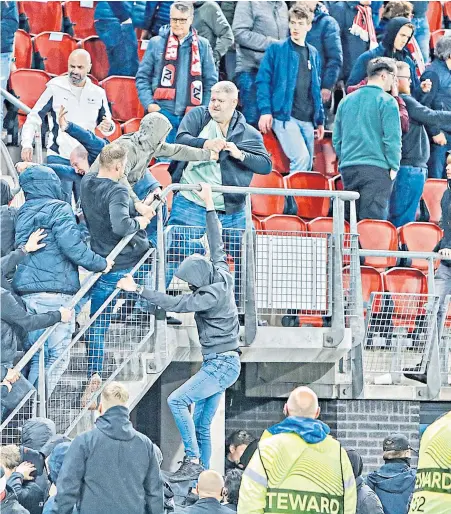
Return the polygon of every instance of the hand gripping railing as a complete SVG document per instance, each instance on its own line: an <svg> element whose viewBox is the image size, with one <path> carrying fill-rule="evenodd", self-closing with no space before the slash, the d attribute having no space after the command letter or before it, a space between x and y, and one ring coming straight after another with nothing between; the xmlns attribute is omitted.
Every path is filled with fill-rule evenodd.
<svg viewBox="0 0 451 514"><path fill-rule="evenodd" d="M1 95L8 101L28 115L31 111L31 108L29 107L7 91L1 87L0 91ZM43 162L42 142L41 137L41 132L40 128L35 134L35 142L36 162L40 164ZM2 151L3 154L3 148Z"/></svg>

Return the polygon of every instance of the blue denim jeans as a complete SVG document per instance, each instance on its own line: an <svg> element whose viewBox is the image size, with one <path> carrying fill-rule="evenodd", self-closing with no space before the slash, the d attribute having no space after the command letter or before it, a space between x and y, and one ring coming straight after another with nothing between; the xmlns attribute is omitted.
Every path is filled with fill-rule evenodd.
<svg viewBox="0 0 451 514"><path fill-rule="evenodd" d="M166 139L167 143L171 144L175 142L176 137L179 126L183 118L183 116L176 115L165 109L160 109L160 113L167 117L173 127ZM162 162L171 161L167 158L157 159Z"/></svg>
<svg viewBox="0 0 451 514"><path fill-rule="evenodd" d="M84 338L87 343L88 357L88 370L87 368L88 379L95 373L101 373L103 368L104 350L104 345L105 335L111 322L112 313L117 300L116 296L107 306L87 331ZM101 276L94 285L91 290L91 299L90 316L92 317L111 294L115 290L117 282L125 275L131 271L131 268L110 272Z"/></svg>
<svg viewBox="0 0 451 514"><path fill-rule="evenodd" d="M236 75L236 83L238 87L240 104L241 111L245 118L247 123L257 128L259 119L259 111L257 105L257 92L256 81L257 71L253 72L241 72Z"/></svg>
<svg viewBox="0 0 451 514"><path fill-rule="evenodd" d="M437 322L439 327L441 326L441 322L444 315L446 314L445 309L445 300L446 296L451 294L451 267L444 264L445 261L440 263L440 265L436 272L434 279L435 285L435 294L439 296L439 308L437 316Z"/></svg>
<svg viewBox="0 0 451 514"><path fill-rule="evenodd" d="M415 25L415 31L414 35L423 56L425 63L428 63L430 60L430 30L428 21L427 16L423 16L425 17L413 18L411 22Z"/></svg>
<svg viewBox="0 0 451 514"><path fill-rule="evenodd" d="M0 53L0 83L2 89L6 89L7 82L9 78L10 73L11 61L11 52ZM0 114L1 122L1 128L3 128L3 105L4 101L2 96L1 101L1 110Z"/></svg>
<svg viewBox="0 0 451 514"><path fill-rule="evenodd" d="M397 227L401 227L407 223L415 221L416 213L427 176L427 169L418 167L406 166L401 166L394 182L390 199L389 214L389 221Z"/></svg>
<svg viewBox="0 0 451 514"><path fill-rule="evenodd" d="M206 231L206 209L187 199L179 192L174 198L168 226L177 226L168 230L167 247L168 260L166 266L166 287L168 287L176 270L185 258L195 253L205 255L205 249L200 241ZM218 213L218 217L224 230L223 237L225 251L234 259L235 273L235 298L239 305L239 295L241 271L241 245L243 232L245 228L245 213L244 209L233 214Z"/></svg>
<svg viewBox="0 0 451 514"><path fill-rule="evenodd" d="M51 372L47 378L47 396L49 397L69 364L69 354L65 355L65 351L71 341L73 332L75 331L75 313L70 323L60 323L46 341L44 346L45 368L47 371L58 359L58 363L52 368ZM45 313L49 311L54 311L66 305L73 298L69 295L54 293L37 293L22 296L28 312L35 314ZM39 374L39 351L31 359L28 379L33 385L37 385ZM26 345L28 350L35 343L45 330L30 331Z"/></svg>
<svg viewBox="0 0 451 514"><path fill-rule="evenodd" d="M77 174L71 165L69 160L57 155L49 155L47 158L47 163L52 165L51 167L59 177L61 182L61 187L66 197L66 201L71 204L72 196L72 190L74 194L75 202L78 202L80 196L82 175Z"/></svg>
<svg viewBox="0 0 451 514"><path fill-rule="evenodd" d="M281 145L284 152L290 161L290 173L297 171L310 171L312 168L314 152L314 128L313 123L301 121L291 117L289 121L283 122L275 119L273 123L273 128Z"/></svg>
<svg viewBox="0 0 451 514"><path fill-rule="evenodd" d="M430 156L428 163L428 177L441 179L446 177L445 171L446 167L447 152L451 151L451 133L445 133L448 143L443 146L438 145L432 142L431 141Z"/></svg>
<svg viewBox="0 0 451 514"><path fill-rule="evenodd" d="M204 355L202 366L199 371L184 384L170 395L167 400L184 445L186 457L199 458L203 466L208 470L211 456L211 447L210 426L219 404L222 393L236 382L240 374L241 366L239 355L235 352L227 352L223 354L215 353ZM195 402L194 417L190 415L189 406Z"/></svg>

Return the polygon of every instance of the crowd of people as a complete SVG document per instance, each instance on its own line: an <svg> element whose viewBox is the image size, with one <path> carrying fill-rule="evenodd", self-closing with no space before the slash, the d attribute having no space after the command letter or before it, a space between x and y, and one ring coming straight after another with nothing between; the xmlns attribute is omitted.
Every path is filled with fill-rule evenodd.
<svg viewBox="0 0 451 514"><path fill-rule="evenodd" d="M159 448L132 428L127 407L128 393L120 383L110 383L103 387L100 406L92 402L107 377L104 373L105 336L111 319L106 311L96 318L86 333L87 379L81 406L100 409L96 428L71 442L53 434L43 444L0 448L2 511L48 513L144 512L161 514L171 503L170 484L196 480L198 501L186 512L224 512L231 509L246 514L289 511L404 514L420 512L446 514L450 462L431 451L449 439L449 414L430 429L416 475L410 466L410 447L404 435L390 435L384 442L384 467L362 479L362 459L356 450L342 448L320 420L317 396L308 388L295 389L285 407L285 420L267 430L258 442L243 431L233 435L228 446L225 479L210 469L211 448L210 427L221 396L240 376L239 326L245 321L238 314L242 268L241 240L246 221L244 194L212 192L212 186L249 186L254 174L269 175L273 165L261 135L273 130L291 164L288 172L312 170L315 138L320 141L330 127L345 190L358 191L357 218L388 219L397 227L414 220L426 178L451 176L451 162L445 167L451 134L451 35L438 40L431 64L426 13L428 2L387 2L380 18L380 2L220 2L101 2L97 3L95 27L107 49L111 74L134 75L139 98L146 113L137 131L109 143L114 127L105 91L90 80L91 55L81 48L69 55L67 75L52 78L22 126L19 183L26 200L18 210L9 205L15 193L4 180L1 184L1 357L2 421L11 411L5 400L20 383L38 386L40 352L35 353L23 375L13 368L19 350L29 350L48 326L57 325L43 347L49 397L69 364L68 351L80 306L67 308L80 287L79 267L102 274L90 290L90 315L94 315L117 287L136 296L135 307L173 312L194 312L203 356L201 370L167 398L186 453L180 468L164 478ZM188 284L191 294L174 296L154 291L147 280L137 284L129 273L157 242L154 200L160 200L161 186L149 169L151 159L170 161L171 181L195 187L175 195L170 215L162 205L163 220L172 231L173 257L167 265L166 287L175 276ZM14 35L19 23L15 2L2 2L2 88L8 80ZM47 126L46 164L33 163L33 136ZM446 257L451 250L451 221L448 190L443 199L445 236L439 249ZM449 287L449 267L443 262L437 274L437 291L444 300ZM136 27L145 28L150 39L141 63L137 56ZM125 236L133 237L114 261L108 255ZM196 243L206 232L211 257ZM131 473L113 475L118 463ZM234 259L234 274L228 269L227 254ZM181 323L168 316L168 323Z"/></svg>

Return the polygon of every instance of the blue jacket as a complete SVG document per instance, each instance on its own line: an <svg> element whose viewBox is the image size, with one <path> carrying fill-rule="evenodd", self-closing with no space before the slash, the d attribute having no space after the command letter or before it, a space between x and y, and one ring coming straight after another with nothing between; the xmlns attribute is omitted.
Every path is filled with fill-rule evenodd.
<svg viewBox="0 0 451 514"><path fill-rule="evenodd" d="M164 109L178 116L184 116L188 101L188 79L191 62L191 52L192 34L188 35L179 48L180 53L176 75L176 88L177 92L175 100L154 100L153 93L159 87L164 60L164 54L169 33L169 26L164 26L160 31L159 35L152 38L149 43L136 75L136 87L141 102L146 112L148 105L155 103ZM209 41L199 35L199 47L202 71L203 95L202 105L208 105L212 87L218 80L218 75Z"/></svg>
<svg viewBox="0 0 451 514"><path fill-rule="evenodd" d="M157 35L162 27L169 24L170 20L170 9L173 2L171 1L145 1L146 7L144 17L144 28L150 31L152 35Z"/></svg>
<svg viewBox="0 0 451 514"><path fill-rule="evenodd" d="M426 69L421 77L421 81L428 79L430 79L432 83L432 87L430 93L423 93L419 87L417 90L416 98L424 105L435 110L451 110L451 72L444 61L440 59L435 59Z"/></svg>
<svg viewBox="0 0 451 514"><path fill-rule="evenodd" d="M81 234L70 206L62 200L61 184L59 178L49 167L38 165L27 169L21 174L19 179L26 201L18 211L16 229L16 245L25 244L30 234L40 228L44 229L47 235L44 241L47 246L28 255L18 266L13 281L13 287L20 295L45 292L52 293L75 294L80 287L78 265L90 271L98 272L103 270L107 264L105 259L91 251L87 245L82 241Z"/></svg>
<svg viewBox="0 0 451 514"><path fill-rule="evenodd" d="M306 39L307 43L315 47L319 54L322 65L322 73L321 77L322 81L321 87L327 89L331 90L335 85L338 80L343 64L343 53L340 35L340 27L334 18L330 16L328 10L323 5L318 4L314 14L312 28L308 33Z"/></svg>
<svg viewBox="0 0 451 514"><path fill-rule="evenodd" d="M17 2L11 1L1 1L1 53L10 53L13 49L14 35L19 27L19 18L17 6Z"/></svg>
<svg viewBox="0 0 451 514"><path fill-rule="evenodd" d="M329 11L332 17L336 19L340 28L340 33L342 45L343 59L343 63L342 72L340 78L346 82L352 69L353 64L361 54L369 50L369 42L364 41L359 37L350 33L350 28L352 27L354 18L357 14L357 7L360 2L356 1L341 1L329 4Z"/></svg>
<svg viewBox="0 0 451 514"><path fill-rule="evenodd" d="M410 497L413 492L415 483L416 470L410 467L405 459L386 460L386 462L380 469L369 474L366 479L367 485L376 492L383 506L385 514L407 514Z"/></svg>
<svg viewBox="0 0 451 514"><path fill-rule="evenodd" d="M271 44L266 51L258 72L256 81L257 87L257 103L261 114L272 114L275 119L282 121L289 121L291 114L299 66L299 56L293 47L293 43L289 37L282 41ZM321 62L317 50L312 46L307 44L311 66L312 79L311 84L312 98L314 106L314 122L315 126L324 124L324 113L321 95Z"/></svg>
<svg viewBox="0 0 451 514"><path fill-rule="evenodd" d="M400 29L405 25L412 22L406 18L401 17L397 17L390 20L386 27L384 36L382 42L375 48L364 53L358 58L353 67L347 83L348 86L359 84L364 79L367 77L367 66L369 61L377 57L388 57L405 62L409 65L412 82L412 89L416 89L419 85L419 81L416 71L416 66L409 51L406 46L401 52L395 52L393 47L395 39Z"/></svg>

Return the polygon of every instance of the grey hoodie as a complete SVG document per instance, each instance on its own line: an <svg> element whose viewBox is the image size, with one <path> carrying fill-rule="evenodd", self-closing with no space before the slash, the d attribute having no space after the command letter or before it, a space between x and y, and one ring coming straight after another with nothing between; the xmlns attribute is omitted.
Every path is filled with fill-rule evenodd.
<svg viewBox="0 0 451 514"><path fill-rule="evenodd" d="M170 296L160 292L144 289L142 296L166 311L175 312L194 312L203 355L237 350L239 346L238 341L239 329L238 314L234 294L234 281L227 264L219 221L215 211L207 211L206 221L207 233L211 256L211 261L197 254L191 255L182 262L175 274L180 279L197 288L192 294L180 295L176 297Z"/></svg>
<svg viewBox="0 0 451 514"><path fill-rule="evenodd" d="M210 150L199 149L177 144L169 144L165 142L167 136L171 130L172 126L168 119L162 114L158 112L154 112L146 115L141 121L139 129L136 133L126 134L115 140L127 148L127 162L125 172L125 177L120 181L128 187L130 195L135 203L139 201L139 199L132 189L135 184L143 178L144 174L147 169L152 158L163 157L168 157L177 161L207 161L211 159L211 154ZM90 171L97 175L99 170L99 156L91 166Z"/></svg>

